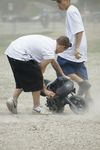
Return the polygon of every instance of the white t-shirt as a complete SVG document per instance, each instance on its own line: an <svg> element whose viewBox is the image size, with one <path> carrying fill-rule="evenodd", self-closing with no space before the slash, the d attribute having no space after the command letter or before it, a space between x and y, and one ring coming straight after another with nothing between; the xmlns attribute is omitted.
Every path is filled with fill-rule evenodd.
<svg viewBox="0 0 100 150"><path fill-rule="evenodd" d="M71 4L66 12L66 36L68 36L72 44L72 47L67 49L67 50L62 53L61 53L58 55L68 60L75 62L82 62L87 60L87 42L84 28L82 20L80 13L76 7L72 5ZM81 42L80 49L80 53L82 54L80 59L76 59L74 55L75 53L75 34L83 31L82 41Z"/></svg>
<svg viewBox="0 0 100 150"><path fill-rule="evenodd" d="M28 36L23 36L19 38L12 42L5 52L5 54L12 58L19 60L26 61L34 59L35 60L38 62L40 62L47 59L54 59L55 57L56 44L56 40L54 40L48 37L40 35L26 35Z"/></svg>

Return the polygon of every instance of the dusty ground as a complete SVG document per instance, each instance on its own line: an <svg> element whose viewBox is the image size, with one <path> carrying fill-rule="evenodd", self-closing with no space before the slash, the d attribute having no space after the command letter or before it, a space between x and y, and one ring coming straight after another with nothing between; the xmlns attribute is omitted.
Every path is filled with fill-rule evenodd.
<svg viewBox="0 0 100 150"><path fill-rule="evenodd" d="M6 105L6 99L10 97L13 91L14 83L13 77L7 60L5 56L1 55L0 56L0 150L100 150L100 94L100 75L99 77L100 71L100 63L99 59L100 55L99 53L94 54L90 54L89 57L89 63L88 65L91 83L92 83L92 89L91 87L92 94L94 101L94 105L93 105L88 113L84 115L76 115L70 110L68 106L65 108L65 112L62 114L48 115L50 116L40 115L32 115L31 111L32 109L32 98L30 93L23 93L19 99L19 103L18 108L19 114L17 115L13 115L7 110ZM54 72L50 69L50 66L45 74L46 78L48 76L49 79L54 79ZM45 103L45 100L46 99L42 98L41 102L44 106Z"/></svg>

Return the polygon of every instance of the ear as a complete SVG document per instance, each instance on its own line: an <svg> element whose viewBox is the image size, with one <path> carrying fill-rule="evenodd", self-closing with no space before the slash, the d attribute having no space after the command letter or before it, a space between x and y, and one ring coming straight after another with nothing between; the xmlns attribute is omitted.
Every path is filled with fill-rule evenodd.
<svg viewBox="0 0 100 150"><path fill-rule="evenodd" d="M61 45L57 44L56 51L55 50L56 54L59 53L60 46Z"/></svg>

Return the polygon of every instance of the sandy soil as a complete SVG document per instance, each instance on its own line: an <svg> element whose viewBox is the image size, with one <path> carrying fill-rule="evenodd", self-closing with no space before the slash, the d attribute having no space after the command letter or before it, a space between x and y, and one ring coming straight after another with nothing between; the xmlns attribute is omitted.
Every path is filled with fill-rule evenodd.
<svg viewBox="0 0 100 150"><path fill-rule="evenodd" d="M89 67L90 80L92 84L92 88L91 89L94 102L89 112L83 115L77 115L72 112L67 105L63 114L48 115L32 115L31 111L32 109L32 100L31 93L22 93L22 94L19 99L18 111L19 113L18 115L14 115L10 113L7 109L6 105L6 101L11 95L13 91L14 83L12 73L7 60L5 56L1 55L0 56L0 112L0 150L91 150L100 150L100 101L99 96L100 98L100 91L99 93L100 87L99 88L100 80L100 63L99 59L100 55L99 53L95 54L90 54L89 56L89 60L88 69ZM45 77L47 77L52 80L55 79L55 75L53 71L49 66L45 74ZM45 98L41 98L41 104L44 105L45 103Z"/></svg>

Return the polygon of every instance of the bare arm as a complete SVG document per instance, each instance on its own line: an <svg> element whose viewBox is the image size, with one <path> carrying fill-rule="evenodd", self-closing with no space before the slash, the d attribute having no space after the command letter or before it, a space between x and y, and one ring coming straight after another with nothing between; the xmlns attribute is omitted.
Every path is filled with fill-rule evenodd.
<svg viewBox="0 0 100 150"><path fill-rule="evenodd" d="M42 73L44 73L46 68L49 63L51 63L52 60L50 58L49 60L45 60L43 61L39 64L42 71ZM43 90L46 95L46 96L51 97L55 95L55 93L51 91L47 90L45 83L43 81Z"/></svg>
<svg viewBox="0 0 100 150"><path fill-rule="evenodd" d="M75 48L76 52L75 50L75 56L77 59L81 58L80 51L80 46L83 34L83 30L82 32L76 33L75 38L76 36L75 43Z"/></svg>
<svg viewBox="0 0 100 150"><path fill-rule="evenodd" d="M51 63L52 59L48 59L50 60L44 60L39 64L42 71L42 73L44 73L46 68L49 63Z"/></svg>
<svg viewBox="0 0 100 150"><path fill-rule="evenodd" d="M65 75L64 74L61 68L57 62L53 59L49 59L51 60L45 60L40 63L40 67L42 71L43 74L48 64L51 63L52 66L57 73L62 76L68 79L71 78ZM43 85L43 90L46 95L50 97L50 96L54 96L55 94L55 93L46 89L45 82Z"/></svg>
<svg viewBox="0 0 100 150"><path fill-rule="evenodd" d="M83 34L83 30L82 32L76 33L76 36L75 47L77 49L81 48L80 47L81 42Z"/></svg>
<svg viewBox="0 0 100 150"><path fill-rule="evenodd" d="M64 74L59 64L54 60L52 60L51 63L52 66L58 75L60 75L68 79L70 78Z"/></svg>

